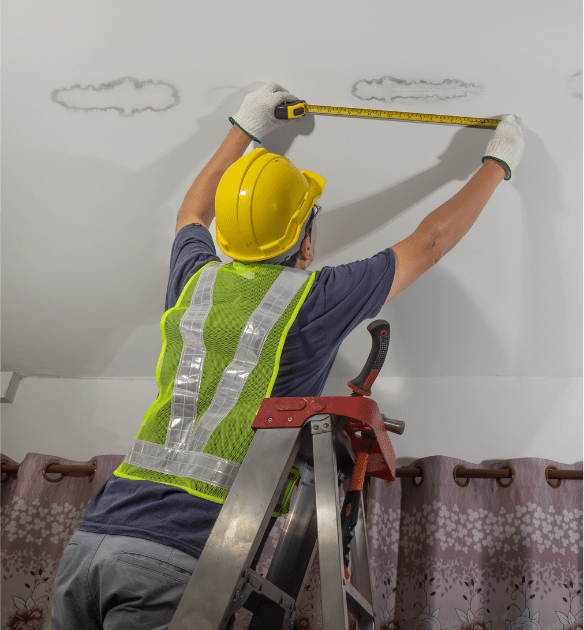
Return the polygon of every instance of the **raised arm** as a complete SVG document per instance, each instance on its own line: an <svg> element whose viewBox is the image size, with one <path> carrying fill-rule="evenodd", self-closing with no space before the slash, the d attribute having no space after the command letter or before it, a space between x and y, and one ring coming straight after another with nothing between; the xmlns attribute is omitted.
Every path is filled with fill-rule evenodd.
<svg viewBox="0 0 584 630"><path fill-rule="evenodd" d="M191 223L199 223L209 228L215 216L215 195L221 177L230 166L244 154L252 139L261 144L261 138L271 131L292 121L276 119L274 113L276 106L285 101L298 100L277 83L272 82L245 96L238 113L229 119L233 125L220 147L197 177L187 193L177 215L176 234L183 227Z"/></svg>
<svg viewBox="0 0 584 630"><path fill-rule="evenodd" d="M193 223L199 223L209 228L215 216L215 194L220 180L225 171L238 159L242 156L251 142L251 138L238 127L234 125L229 132L217 151L197 177L187 193L178 213L176 227L176 234L184 226Z"/></svg>
<svg viewBox="0 0 584 630"><path fill-rule="evenodd" d="M482 166L462 189L457 194L427 216L410 236L392 247L396 264L394 280L386 302L397 295L437 262L457 244L475 222L495 190L503 179L510 179L511 173L520 162L525 146L521 126L514 116L507 116L497 127L487 149Z"/></svg>

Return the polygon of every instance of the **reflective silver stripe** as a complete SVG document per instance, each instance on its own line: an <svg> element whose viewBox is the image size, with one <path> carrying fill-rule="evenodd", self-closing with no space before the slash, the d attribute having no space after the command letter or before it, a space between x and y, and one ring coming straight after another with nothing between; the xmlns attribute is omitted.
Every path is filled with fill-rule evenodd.
<svg viewBox="0 0 584 630"><path fill-rule="evenodd" d="M130 451L124 461L129 464L154 471L176 476L193 478L226 489L230 489L240 465L216 456L202 453L171 449L165 446L136 439Z"/></svg>
<svg viewBox="0 0 584 630"><path fill-rule="evenodd" d="M198 409L196 405L206 351L203 340L203 327L212 305L213 288L219 265L210 265L202 271L192 296L190 306L181 320L180 328L183 339L183 349L172 393L172 409L165 446L136 439L123 462L139 467L166 474L190 478L226 489L230 488L239 468L239 464L202 452L210 435L235 405L250 373L257 364L267 336L310 274L303 270L284 269L270 288L244 327L233 360L224 370L209 408L202 416L189 439Z"/></svg>
<svg viewBox="0 0 584 630"><path fill-rule="evenodd" d="M136 439L124 462L133 465L168 474L180 474L172 471L178 470L181 463L193 464L193 470L199 468L199 474L219 481L229 474L231 463L226 460L206 456L197 463L193 461L183 462L184 456L190 455L186 451L188 438L196 418L198 394L206 350L203 339L204 324L211 309L214 284L220 264L212 264L203 268L191 297L191 302L180 321L179 328L183 341L183 348L174 382L171 400L171 414L164 446Z"/></svg>
<svg viewBox="0 0 584 630"><path fill-rule="evenodd" d="M202 270L192 295L190 305L181 319L179 328L183 341L183 348L173 387L171 402L171 414L165 442L166 446L177 448L187 448L187 441L192 432L197 413L197 401L206 351L203 339L203 330L206 319L212 307L213 288L218 270L221 265L211 264Z"/></svg>
<svg viewBox="0 0 584 630"><path fill-rule="evenodd" d="M241 334L233 360L224 370L211 403L197 424L189 443L189 450L202 453L210 436L220 423L234 407L251 372L256 367L267 336L310 274L304 271L285 268L275 281L250 317Z"/></svg>

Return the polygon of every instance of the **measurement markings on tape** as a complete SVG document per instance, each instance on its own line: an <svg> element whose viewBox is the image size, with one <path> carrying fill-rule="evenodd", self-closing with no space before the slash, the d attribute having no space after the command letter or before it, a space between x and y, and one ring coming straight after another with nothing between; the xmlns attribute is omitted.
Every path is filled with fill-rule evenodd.
<svg viewBox="0 0 584 630"><path fill-rule="evenodd" d="M322 115L388 119L417 122L450 124L493 129L499 124L500 120L494 119L417 113L342 107L311 105L299 100L299 101L283 103L276 108L276 118L285 119L301 117L307 113L312 113Z"/></svg>

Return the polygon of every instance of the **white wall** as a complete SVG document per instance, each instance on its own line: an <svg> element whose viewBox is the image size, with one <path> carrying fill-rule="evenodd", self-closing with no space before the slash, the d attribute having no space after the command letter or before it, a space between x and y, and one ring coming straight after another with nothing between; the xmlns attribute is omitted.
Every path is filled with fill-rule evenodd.
<svg viewBox="0 0 584 630"><path fill-rule="evenodd" d="M582 428L578 418L581 413L581 378L469 377L451 378L437 377L379 377L374 386L374 397L384 415L407 422L403 436L391 435L399 465L405 465L418 458L438 454L460 458L473 463L519 457L540 457L568 464L581 462ZM40 452L78 461L86 461L97 454L126 454L140 425L143 414L157 396L155 379L73 379L27 378L21 382L14 403L2 403L2 452L18 462L29 452ZM331 377L322 395L348 395L347 379Z"/></svg>
<svg viewBox="0 0 584 630"><path fill-rule="evenodd" d="M503 456L542 456L569 462L581 460L582 384L582 4L576 0L565 0L561 8L543 0L492 0L488 3L370 0L367 4L300 0L292 5L270 1L206 3L183 0L104 0L96 4L64 0L4 0L3 67L2 369L65 379L25 378L14 403L2 405L4 452L12 457L26 449L81 459L96 452L124 452L153 396L145 381L153 376L160 343L158 324L162 311L176 212L193 179L222 140L245 93L273 79L310 103L484 117L515 113L523 120L527 146L524 160L510 182L503 182L472 230L450 254L379 313L391 323L391 349L375 395L392 414L409 422L400 451L407 456L441 453L478 461ZM327 179L319 228L318 267L364 258L407 237L427 214L460 189L478 167L492 131L389 121L307 117L264 140L267 149L286 154L300 167L320 173ZM370 347L365 325L349 337L341 350L326 392L337 393L358 373Z"/></svg>

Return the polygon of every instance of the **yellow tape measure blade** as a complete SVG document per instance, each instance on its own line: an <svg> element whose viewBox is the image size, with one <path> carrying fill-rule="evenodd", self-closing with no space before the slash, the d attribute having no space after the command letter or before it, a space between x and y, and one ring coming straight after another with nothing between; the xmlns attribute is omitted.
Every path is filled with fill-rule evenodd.
<svg viewBox="0 0 584 630"><path fill-rule="evenodd" d="M311 113L325 115L390 119L417 122L452 124L493 129L499 124L500 120L496 119L476 118L407 112L380 110L361 109L357 108L337 107L305 104L306 113Z"/></svg>

